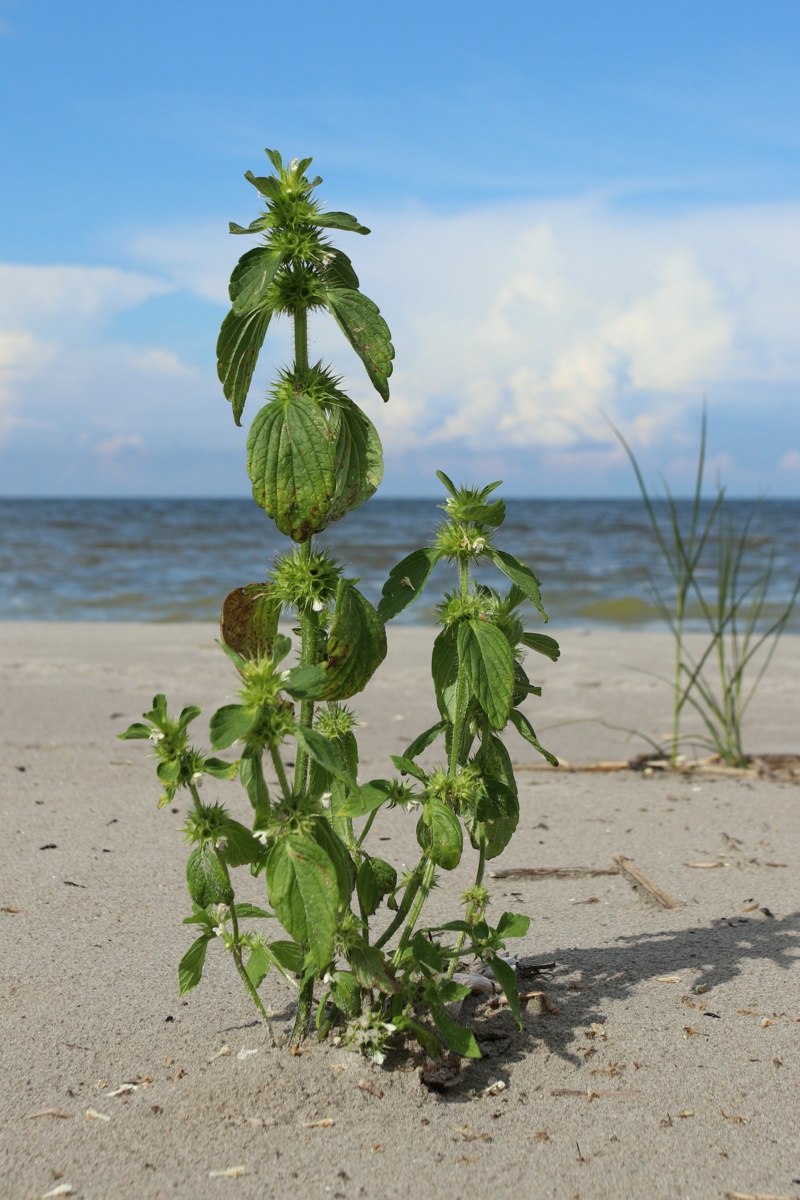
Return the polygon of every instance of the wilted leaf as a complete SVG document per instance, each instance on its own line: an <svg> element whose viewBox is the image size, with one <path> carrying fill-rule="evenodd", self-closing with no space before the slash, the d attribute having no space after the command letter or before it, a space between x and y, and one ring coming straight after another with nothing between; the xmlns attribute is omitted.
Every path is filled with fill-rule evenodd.
<svg viewBox="0 0 800 1200"><path fill-rule="evenodd" d="M392 372L392 363L394 352L389 329L376 304L358 290L346 288L332 288L325 291L325 299L327 306L355 351L362 360L373 385L384 400L389 400L388 379Z"/></svg>
<svg viewBox="0 0 800 1200"><path fill-rule="evenodd" d="M223 321L217 343L217 371L226 397L232 404L234 418L237 425L241 424L241 417L258 358L272 314L270 309L262 308L239 314L232 310Z"/></svg>

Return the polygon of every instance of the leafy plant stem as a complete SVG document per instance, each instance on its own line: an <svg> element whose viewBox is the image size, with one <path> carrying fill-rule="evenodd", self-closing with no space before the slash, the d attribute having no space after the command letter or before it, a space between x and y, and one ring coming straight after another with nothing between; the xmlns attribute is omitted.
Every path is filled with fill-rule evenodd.
<svg viewBox="0 0 800 1200"><path fill-rule="evenodd" d="M296 309L293 315L294 323L294 337L295 369L298 375L305 375L308 371L308 338L307 311L303 309Z"/></svg>
<svg viewBox="0 0 800 1200"><path fill-rule="evenodd" d="M263 1019L267 1027L271 1039L274 1040L270 1019L253 983L248 975L243 961L238 922L235 905L231 904L230 909L231 925L233 933L233 941L232 954L236 968L245 989L250 996ZM228 873L227 866L225 866L226 875Z"/></svg>
<svg viewBox="0 0 800 1200"><path fill-rule="evenodd" d="M361 832L355 844L355 848L360 848L367 836L379 810L375 808L369 815Z"/></svg>
<svg viewBox="0 0 800 1200"><path fill-rule="evenodd" d="M301 645L300 666L310 666L316 662L319 627L319 615L310 608L305 608L301 616ZM301 793L306 791L309 761L307 753L304 748L298 745L295 766L294 783L296 792ZM303 699L300 706L300 725L307 729L312 727L314 716L314 701L310 699ZM300 552L307 563L313 553L313 539L309 538L303 545Z"/></svg>
<svg viewBox="0 0 800 1200"><path fill-rule="evenodd" d="M480 887L484 877L486 858L486 837L482 825L479 840L479 859L477 867L474 887ZM448 968L447 979L451 979L458 965L458 959L467 936L462 930L457 939L454 949L454 953ZM467 920L470 920L470 914L468 910Z"/></svg>
<svg viewBox="0 0 800 1200"><path fill-rule="evenodd" d="M393 969L397 969L402 959L403 953L411 938L415 926L432 885L435 871L435 862L430 856L426 862L418 890L415 897L400 941L393 957L392 963Z"/></svg>
<svg viewBox="0 0 800 1200"><path fill-rule="evenodd" d="M396 931L402 924L406 917L421 885L422 877L418 867L407 886L403 898L392 922L374 944L376 949L382 948L390 939Z"/></svg>
<svg viewBox="0 0 800 1200"><path fill-rule="evenodd" d="M304 1040L307 1035L312 1013L314 979L313 975L310 975L301 982L298 998L298 1005L295 1022L290 1041L291 1046L299 1046Z"/></svg>
<svg viewBox="0 0 800 1200"><path fill-rule="evenodd" d="M200 799L198 789L194 783L189 783L189 789L196 811L199 812L202 810L202 803Z"/></svg>
<svg viewBox="0 0 800 1200"><path fill-rule="evenodd" d="M291 790L283 763L277 746L274 745L270 747L270 755L281 789L284 800L288 802L291 798Z"/></svg>

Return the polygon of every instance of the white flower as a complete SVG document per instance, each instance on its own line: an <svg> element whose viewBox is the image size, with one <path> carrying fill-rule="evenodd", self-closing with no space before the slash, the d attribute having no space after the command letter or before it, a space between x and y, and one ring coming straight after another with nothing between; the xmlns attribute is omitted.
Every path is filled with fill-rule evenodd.
<svg viewBox="0 0 800 1200"><path fill-rule="evenodd" d="M311 607L314 612L321 612L325 606L322 600L317 598L312 601Z"/></svg>
<svg viewBox="0 0 800 1200"><path fill-rule="evenodd" d="M149 741L154 744L156 744L164 739L164 733L156 728L152 728L149 737Z"/></svg>

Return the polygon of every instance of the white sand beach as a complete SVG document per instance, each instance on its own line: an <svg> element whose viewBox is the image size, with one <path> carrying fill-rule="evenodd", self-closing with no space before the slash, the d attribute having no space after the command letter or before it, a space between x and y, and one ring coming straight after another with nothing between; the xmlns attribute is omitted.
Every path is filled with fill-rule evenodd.
<svg viewBox="0 0 800 1200"><path fill-rule="evenodd" d="M551 964L530 978L558 1012L528 1002L521 1034L505 1009L475 1019L484 1058L467 1064L452 1088L432 1092L412 1061L377 1066L340 1047L310 1040L299 1055L271 1047L228 959L211 948L203 981L181 1000L176 965L190 942L181 811L157 810L158 788L146 745L114 738L164 690L173 710L192 702L205 710L195 728L234 693L237 678L208 625L0 623L0 719L2 723L0 882L0 1196L12 1200L65 1194L84 1200L229 1197L452 1200L501 1195L590 1200L710 1200L727 1196L800 1197L800 790L795 783L768 777L543 769L515 733L508 741L519 775L522 821L509 847L490 868L611 868L622 854L677 903L673 909L649 901L621 875L490 878L493 916L512 908L533 918L517 950L525 967ZM563 646L559 664L530 655L530 673L545 691L525 707L542 742L575 768L635 758L657 740L670 730L671 691L651 673L669 675L672 643L666 634L552 630ZM389 758L436 718L427 665L433 630L390 627L390 656L359 702L362 777L386 775ZM752 705L745 746L753 754L800 751L800 637L785 637ZM397 810L375 823L384 858L415 862L415 818ZM430 898L430 917L454 916L472 867L467 861ZM270 975L261 991L282 1029L291 1018L292 990ZM219 795L247 822L247 798L237 783L219 783ZM263 901L263 880L247 880L249 898Z"/></svg>

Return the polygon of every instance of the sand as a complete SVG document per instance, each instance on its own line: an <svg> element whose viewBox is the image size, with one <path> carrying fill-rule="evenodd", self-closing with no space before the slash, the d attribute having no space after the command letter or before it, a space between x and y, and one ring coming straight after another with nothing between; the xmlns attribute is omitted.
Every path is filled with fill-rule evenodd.
<svg viewBox="0 0 800 1200"><path fill-rule="evenodd" d="M530 931L516 948L526 965L555 963L530 984L546 991L558 1015L529 1003L521 1035L503 1010L476 1021L484 1053L447 1092L429 1091L411 1061L380 1068L340 1047L310 1043L301 1055L270 1048L227 958L211 952L201 987L180 1000L175 966L193 936L180 920L188 911L181 812L156 811L157 789L145 745L113 738L163 689L174 707L197 701L206 715L232 695L236 680L208 625L16 624L0 625L0 711L4 736L0 783L3 835L0 853L0 1195L11 1200L67 1194L87 1200L210 1197L463 1198L489 1195L696 1200L729 1195L800 1197L800 872L800 792L796 784L760 779L634 772L540 771L526 745L513 734L523 813L518 834L493 867L614 867L613 854L623 854L678 903L672 910L648 903L620 876L490 879L495 917L506 908L531 914ZM545 696L526 705L542 741L574 766L634 757L648 746L629 729L657 738L669 730L670 690L646 672L669 673L670 641L661 635L566 631L560 664L535 659ZM360 704L363 776L386 774L388 758L435 718L426 672L431 630L392 628L390 657ZM798 751L800 638L786 638L752 707L746 741L751 752ZM382 853L397 863L414 861L414 817L395 812L377 826ZM430 919L454 915L469 875L460 870L431 897ZM281 1030L291 1018L291 989L270 976L261 989ZM238 784L218 784L219 792L246 821L247 804ZM258 903L264 884L247 878L242 892Z"/></svg>

